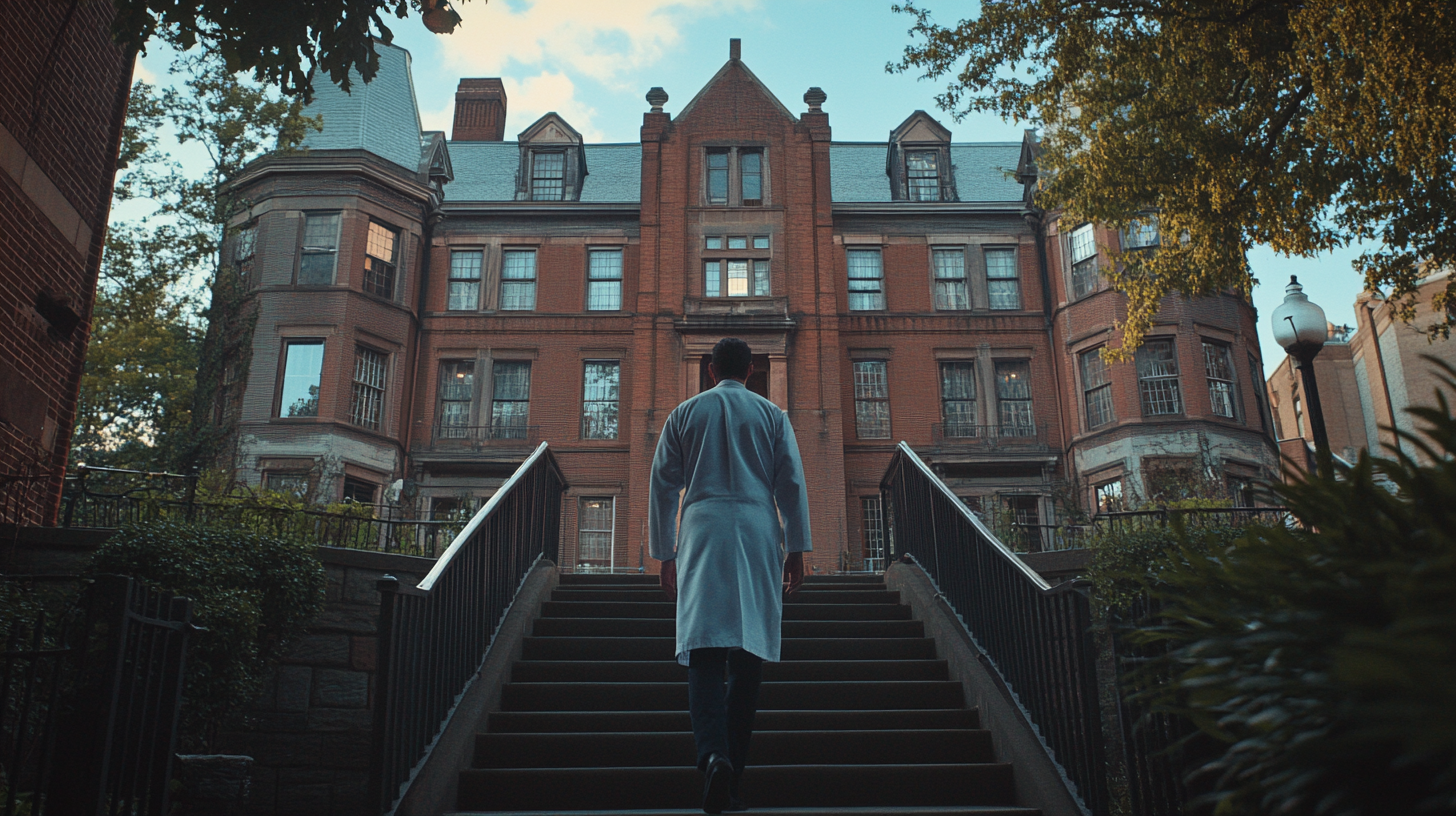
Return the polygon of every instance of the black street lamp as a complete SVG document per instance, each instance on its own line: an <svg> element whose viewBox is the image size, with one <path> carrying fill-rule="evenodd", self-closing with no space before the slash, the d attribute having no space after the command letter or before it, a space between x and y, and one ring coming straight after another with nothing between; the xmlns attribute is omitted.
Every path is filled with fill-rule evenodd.
<svg viewBox="0 0 1456 816"><path fill-rule="evenodd" d="M1316 382L1314 360L1328 337L1328 325L1324 311L1309 300L1295 276L1291 276L1284 301L1271 314L1272 329L1276 341L1298 364L1314 439L1318 472L1323 476L1330 477L1333 473L1332 459Z"/></svg>

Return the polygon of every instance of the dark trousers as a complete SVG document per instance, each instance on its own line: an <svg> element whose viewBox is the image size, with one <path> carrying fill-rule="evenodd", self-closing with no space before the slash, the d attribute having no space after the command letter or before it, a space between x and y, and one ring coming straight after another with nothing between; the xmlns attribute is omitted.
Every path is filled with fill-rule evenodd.
<svg viewBox="0 0 1456 816"><path fill-rule="evenodd" d="M700 770L706 770L709 756L714 753L726 756L732 764L736 774L741 774L745 768L762 675L762 659L742 649L700 648L691 650L689 657L689 705Z"/></svg>

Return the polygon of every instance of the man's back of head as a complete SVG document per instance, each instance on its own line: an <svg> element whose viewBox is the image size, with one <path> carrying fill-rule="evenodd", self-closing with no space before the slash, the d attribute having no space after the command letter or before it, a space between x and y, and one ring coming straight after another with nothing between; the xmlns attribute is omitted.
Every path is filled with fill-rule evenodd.
<svg viewBox="0 0 1456 816"><path fill-rule="evenodd" d="M750 347L744 340L737 338L723 338L713 348L711 360L719 378L741 380L747 377L752 360L752 353Z"/></svg>

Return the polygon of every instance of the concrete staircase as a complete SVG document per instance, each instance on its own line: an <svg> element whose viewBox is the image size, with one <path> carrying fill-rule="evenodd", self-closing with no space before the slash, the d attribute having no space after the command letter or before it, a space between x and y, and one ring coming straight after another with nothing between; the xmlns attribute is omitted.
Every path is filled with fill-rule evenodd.
<svg viewBox="0 0 1456 816"><path fill-rule="evenodd" d="M962 690L906 605L875 576L810 577L801 593L784 606L782 663L767 664L743 796L754 813L835 814L856 813L1033 816L1037 811L1015 807L1011 766L995 762L989 732L980 729L977 710L965 708ZM489 715L484 732L477 736L473 767L460 775L458 808L462 813L698 814L702 790L687 710L686 669L674 663L674 608L656 586L656 576L565 575L536 622L502 692L500 712Z"/></svg>

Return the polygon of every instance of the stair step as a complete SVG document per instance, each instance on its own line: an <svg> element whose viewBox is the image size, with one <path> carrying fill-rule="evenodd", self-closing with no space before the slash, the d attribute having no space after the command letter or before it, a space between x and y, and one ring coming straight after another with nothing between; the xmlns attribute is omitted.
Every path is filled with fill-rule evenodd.
<svg viewBox="0 0 1456 816"><path fill-rule="evenodd" d="M978 764L870 765L790 765L750 767L743 780L743 797L758 812L767 807L844 807L960 805L1008 805L1015 801L1011 765L1002 763ZM458 807L462 810L492 811L529 809L561 810L629 808L691 808L701 802L703 780L700 771L691 765L674 767L538 769L472 769L461 772Z"/></svg>
<svg viewBox="0 0 1456 816"><path fill-rule="evenodd" d="M541 617L566 618L581 618L594 617L649 619L675 619L676 605L665 601L648 602L634 601L588 601L554 600L544 603ZM783 620L907 620L912 617L909 607L898 604L867 604L855 603L823 604L793 603L784 605Z"/></svg>
<svg viewBox="0 0 1456 816"><path fill-rule="evenodd" d="M538 618L533 625L532 635L543 637L675 637L675 619L593 618ZM827 621L804 621L784 620L781 631L783 638L919 638L924 636L923 622L917 620Z"/></svg>
<svg viewBox="0 0 1456 816"><path fill-rule="evenodd" d="M755 729L781 731L796 730L849 731L915 729L975 729L981 727L977 709L955 708L949 709L847 710L788 711L784 710L760 710L755 717ZM687 732L692 729L689 714L684 710L647 712L627 711L584 711L495 712L488 715L488 733L579 733L632 731L643 732Z"/></svg>
<svg viewBox="0 0 1456 816"><path fill-rule="evenodd" d="M533 660L521 660L513 665L510 678L512 682L686 682L687 668L668 661ZM857 661L795 661L764 664L764 680L771 682L898 680L945 680L949 678L947 664L941 660L861 660Z"/></svg>
<svg viewBox="0 0 1456 816"><path fill-rule="evenodd" d="M676 643L673 637L574 637L570 636L528 637L523 642L523 660L615 660L674 661ZM936 658L935 643L931 638L898 638L785 638L781 645L781 657L785 662L803 660L919 660Z"/></svg>
<svg viewBox="0 0 1456 816"><path fill-rule="evenodd" d="M670 603L661 589L636 586L626 586L615 588L594 585L559 587L551 595L551 601L606 602L655 602ZM785 604L858 603L897 604L901 602L898 592L868 586L859 588L805 589L785 600Z"/></svg>
<svg viewBox="0 0 1456 816"><path fill-rule="evenodd" d="M847 807L770 808L754 807L751 812L758 816L1040 816L1040 810L1007 806L894 807L896 806L867 808ZM701 816L701 809L693 809L607 810L573 811L571 816ZM493 811L490 816L561 816L561 811ZM483 811L449 813L445 816L483 816Z"/></svg>
<svg viewBox="0 0 1456 816"><path fill-rule="evenodd" d="M760 708L819 710L954 708L965 704L962 689L958 682L948 681L871 681L787 683L765 682L761 688L759 702ZM666 711L687 710L687 682L651 683L512 683L503 686L501 704L502 710L517 711L573 710L578 711Z"/></svg>
<svg viewBox="0 0 1456 816"><path fill-rule="evenodd" d="M752 740L752 766L830 764L850 757L858 764L884 764L937 763L966 764L994 762L990 733L983 730L950 729L942 730L822 731L785 731L755 730ZM610 732L591 733L477 734L473 768L584 768L600 766L606 758L620 766L658 766L693 765L697 758L692 732Z"/></svg>

